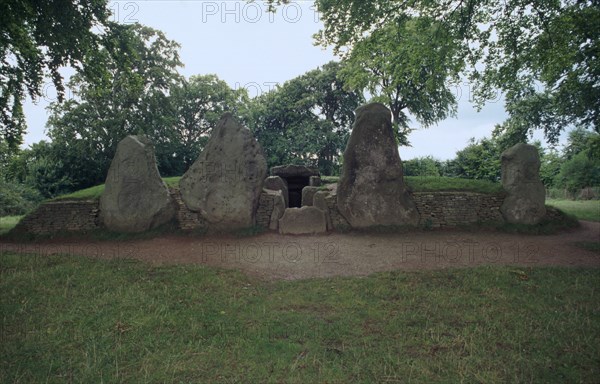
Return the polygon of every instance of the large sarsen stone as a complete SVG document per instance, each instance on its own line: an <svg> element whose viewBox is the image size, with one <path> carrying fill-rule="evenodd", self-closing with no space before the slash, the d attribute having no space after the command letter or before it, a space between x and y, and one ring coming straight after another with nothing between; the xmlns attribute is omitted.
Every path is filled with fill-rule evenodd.
<svg viewBox="0 0 600 384"><path fill-rule="evenodd" d="M105 185L105 189L100 199L100 217L107 229L118 232L126 232L130 233L143 232L160 226L174 219L175 213L175 206L171 198L167 187L161 178L157 168L153 146L149 139L143 136L128 136L119 143L108 173Z"/></svg>
<svg viewBox="0 0 600 384"><path fill-rule="evenodd" d="M231 113L226 113L215 127L207 144L197 160L184 175L180 181L180 187L182 199L190 210L198 212L205 219L216 229L227 230L249 227L255 225L255 216L267 171L267 165L262 149L249 130L238 123Z"/></svg>
<svg viewBox="0 0 600 384"><path fill-rule="evenodd" d="M539 175L539 171L541 163L538 151L536 147L528 144L520 143L504 151L501 156L502 166L502 183L507 195L501 207L501 212L505 220L511 223L524 224L530 225L539 223L546 216L545 199L545 189Z"/></svg>
<svg viewBox="0 0 600 384"><path fill-rule="evenodd" d="M418 225L419 215L413 200L406 190L403 181L403 169L396 142L393 133L390 110L380 103L373 103L360 107L356 112L356 118L348 144L344 153L343 171L339 183L337 191L337 202L340 213L347 219L351 226L357 228L381 225L405 225L414 226Z"/></svg>

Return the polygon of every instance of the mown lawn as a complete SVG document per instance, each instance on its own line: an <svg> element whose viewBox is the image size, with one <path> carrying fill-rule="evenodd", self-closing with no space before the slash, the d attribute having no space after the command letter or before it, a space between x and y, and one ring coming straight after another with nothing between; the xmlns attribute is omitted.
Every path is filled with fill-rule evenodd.
<svg viewBox="0 0 600 384"><path fill-rule="evenodd" d="M546 200L546 204L556 207L564 212L574 216L580 220L595 221L600 221L600 200L577 201L567 200Z"/></svg>
<svg viewBox="0 0 600 384"><path fill-rule="evenodd" d="M488 267L458 270L385 273L366 278L344 278L265 282L235 272L196 266L155 266L127 260L102 261L72 256L22 256L6 253L0 256L0 382L100 382L331 383L538 382L559 383L574 382L593 383L600 377L600 271L589 269Z"/></svg>
<svg viewBox="0 0 600 384"><path fill-rule="evenodd" d="M12 228L14 228L19 221L20 221L23 216L2 216L4 217L0 217L0 235L2 235L9 232Z"/></svg>

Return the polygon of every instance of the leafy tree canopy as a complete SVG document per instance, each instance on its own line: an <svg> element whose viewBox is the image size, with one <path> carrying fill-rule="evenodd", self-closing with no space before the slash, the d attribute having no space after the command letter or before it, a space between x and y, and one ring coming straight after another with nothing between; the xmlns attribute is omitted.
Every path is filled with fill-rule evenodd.
<svg viewBox="0 0 600 384"><path fill-rule="evenodd" d="M354 110L365 102L361 93L345 90L340 74L341 67L339 63L331 62L318 69L309 72L285 83L276 89L254 99L248 112L248 123L265 151L269 166L297 163L318 166L323 174L331 174L337 172L341 153L346 143L350 127L354 119Z"/></svg>
<svg viewBox="0 0 600 384"><path fill-rule="evenodd" d="M112 33L105 36L102 46L89 60L96 60L102 66L91 67L72 77L69 86L73 92L74 97L62 103L53 103L50 107L51 114L47 124L48 134L55 145L75 187L80 188L103 182L109 165L119 141L128 134L147 134L158 144L165 138L164 132L173 122L169 99L170 89L184 81L176 70L181 64L178 54L179 45L167 39L162 32L139 25L116 25Z"/></svg>
<svg viewBox="0 0 600 384"><path fill-rule="evenodd" d="M456 113L456 97L448 85L451 80L458 80L458 75L462 67L462 62L458 56L459 50L450 37L444 25L429 18L410 18L406 17L385 25L375 30L367 37L357 42L347 57L344 69L342 73L347 86L352 89L361 90L366 89L373 97L373 101L378 101L388 106L392 112L399 144L408 145L407 135L410 131L407 113L411 113L423 127L427 127ZM445 43L437 45L431 42L436 39Z"/></svg>
<svg viewBox="0 0 600 384"><path fill-rule="evenodd" d="M5 141L14 147L21 144L25 126L22 103L27 94L33 99L40 98L45 75L51 77L61 101L64 95L63 79L59 71L61 67L69 66L80 69L88 54L97 50L100 37L92 31L93 27L107 27L110 13L106 6L108 0L2 0L0 4L0 142ZM87 64L96 67L99 63L91 61Z"/></svg>
<svg viewBox="0 0 600 384"><path fill-rule="evenodd" d="M230 88L226 82L213 74L193 76L189 79L171 88L171 94L169 101L173 118L173 123L164 129L160 142L156 142L157 157L162 160L160 168L163 175L182 175L197 158L208 140L211 131L216 125L224 112L230 112L235 115L240 116L245 113L249 101L247 91L243 88L235 90Z"/></svg>
<svg viewBox="0 0 600 384"><path fill-rule="evenodd" d="M549 143L556 143L560 134L569 124L583 126L600 133L600 6L597 0L533 0L515 1L459 0L436 1L426 0L316 0L325 28L315 35L317 42L325 46L333 46L335 52L347 58L362 42L392 25L400 25L406 17L424 17L442 23L449 37L462 47L462 56L469 69L467 76L474 83L474 101L480 107L499 89L505 92L506 108L513 120L511 126L524 132L542 128ZM448 42L447 38L431 40L430 45L441 46ZM271 4L287 3L286 1L270 0Z"/></svg>

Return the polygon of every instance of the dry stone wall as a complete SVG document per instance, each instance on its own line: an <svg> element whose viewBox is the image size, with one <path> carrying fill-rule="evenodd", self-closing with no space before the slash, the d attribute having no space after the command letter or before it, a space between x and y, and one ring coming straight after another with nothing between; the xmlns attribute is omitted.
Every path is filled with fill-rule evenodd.
<svg viewBox="0 0 600 384"><path fill-rule="evenodd" d="M35 210L22 219L14 229L16 233L28 233L36 235L42 235L69 232L84 232L94 230L100 227L99 218L99 203L96 199L92 201L60 201L48 202L41 205Z"/></svg>
<svg viewBox="0 0 600 384"><path fill-rule="evenodd" d="M501 213L500 208L504 200L504 194L486 194L462 192L422 192L412 194L413 199L420 215L420 225L435 228L453 227L486 222L502 222L503 218Z"/></svg>
<svg viewBox="0 0 600 384"><path fill-rule="evenodd" d="M464 192L420 192L411 194L420 216L420 226L430 226L434 228L446 228L488 222L502 222L503 218L500 209L505 198L505 194L484 194ZM103 227L98 218L99 212L98 201L57 201L44 203L36 210L25 217L14 230L35 234L46 234L70 232L83 232L98 229ZM189 210L183 202L178 189L170 188L170 193L177 206L176 220L178 228L183 231L204 230L210 230L210 224L205 221L195 212ZM260 196L259 205L256 216L256 225L268 230L274 208L274 199L278 196L263 191ZM343 230L349 228L349 224L339 212L337 208L337 200L335 194L329 194L325 199L333 227L338 230Z"/></svg>
<svg viewBox="0 0 600 384"><path fill-rule="evenodd" d="M256 225L263 228L268 229L270 225L271 219L275 204L274 203L277 196L263 191L260 196L259 202L259 206L256 215Z"/></svg>

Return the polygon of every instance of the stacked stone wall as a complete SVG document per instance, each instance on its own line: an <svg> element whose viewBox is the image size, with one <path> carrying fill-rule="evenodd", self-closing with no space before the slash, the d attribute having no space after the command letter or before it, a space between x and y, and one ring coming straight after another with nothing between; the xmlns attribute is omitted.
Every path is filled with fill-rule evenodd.
<svg viewBox="0 0 600 384"><path fill-rule="evenodd" d="M501 213L500 208L504 200L504 194L486 194L463 192L422 192L411 194L414 200L420 215L420 224L423 226L430 226L434 228L454 227L479 223L490 222L502 222L503 218Z"/></svg>
<svg viewBox="0 0 600 384"><path fill-rule="evenodd" d="M78 201L71 200L67 201L57 201L47 202L41 205L35 210L23 218L15 228L14 231L22 233L29 233L37 235L41 235L68 232L82 232L94 230L100 227L98 216L99 214L99 203L97 200L89 201Z"/></svg>
<svg viewBox="0 0 600 384"><path fill-rule="evenodd" d="M484 194L464 192L419 192L411 194L420 216L420 226L429 226L433 228L444 228L488 222L503 222L500 208L505 198L505 194ZM98 201L77 201L71 200L47 202L41 205L34 211L21 220L15 230L34 234L46 234L66 232L84 232L100 228L101 224L98 219L99 213ZM179 190L172 188L170 192L177 206L177 212L176 219L178 228L184 231L210 229L208 223L202 219L198 213L189 210L183 202ZM256 215L256 225L268 229L274 207L274 195L263 191L260 196L259 205ZM347 229L350 225L339 212L337 206L336 196L332 194L327 197L326 201L334 229Z"/></svg>

